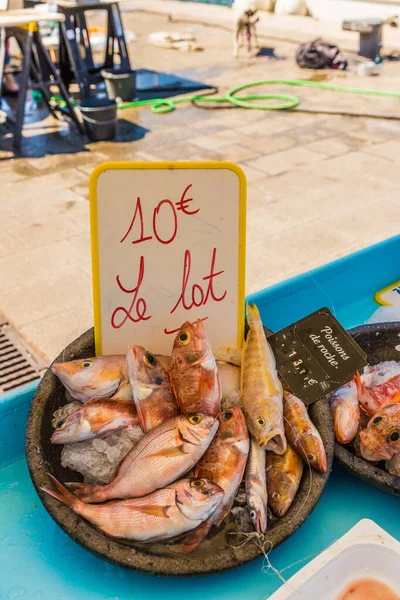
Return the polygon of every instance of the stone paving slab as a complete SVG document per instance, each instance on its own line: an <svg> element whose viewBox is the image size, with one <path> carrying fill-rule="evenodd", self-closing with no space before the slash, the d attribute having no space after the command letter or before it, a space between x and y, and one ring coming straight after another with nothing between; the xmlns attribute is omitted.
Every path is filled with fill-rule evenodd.
<svg viewBox="0 0 400 600"><path fill-rule="evenodd" d="M27 138L22 157L12 157L9 135L0 139L0 310L49 361L92 323L91 276L87 177L97 164L110 160L154 161L161 160L229 160L238 163L248 176L247 289L249 293L399 233L400 211L398 192L400 149L400 120L381 118L400 116L400 101L280 86L274 90L296 94L302 100L298 111L278 112L237 109L206 110L188 104L180 105L174 113L154 115L148 108L121 110L117 141L91 144L66 125L30 108ZM124 5L123 23L138 36L130 51L133 67L170 72L218 87L221 92L251 81L295 78L379 89L400 90L400 63L386 63L379 78L360 78L353 72L313 72L299 70L293 61L297 41L322 35L343 42L350 51L358 46L353 34L339 30L341 26L305 18L262 15L260 30L263 46L273 47L272 58L242 55L235 61L232 56L231 13L223 7L156 0L133 0ZM149 46L146 38L151 31L184 31L201 21L195 33L204 52L187 53ZM400 47L400 30L386 30L385 37L393 48ZM351 53L353 64L359 59Z"/></svg>

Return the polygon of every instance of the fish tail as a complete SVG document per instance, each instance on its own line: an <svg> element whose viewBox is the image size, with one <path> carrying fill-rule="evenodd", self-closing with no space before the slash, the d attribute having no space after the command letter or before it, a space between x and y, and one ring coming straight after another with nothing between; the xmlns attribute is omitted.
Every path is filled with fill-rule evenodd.
<svg viewBox="0 0 400 600"><path fill-rule="evenodd" d="M52 490L47 488L42 487L41 489L53 497L57 499L65 504L74 510L78 509L77 508L82 502L75 496L51 474L47 474L56 488L56 490Z"/></svg>
<svg viewBox="0 0 400 600"><path fill-rule="evenodd" d="M258 321L262 321L261 320L260 314L258 308L255 303L254 305L247 304L246 307L247 320L249 325Z"/></svg>
<svg viewBox="0 0 400 600"><path fill-rule="evenodd" d="M104 486L99 485L95 485L82 483L71 482L66 484L69 490L73 492L82 502L86 503L101 502L106 499L103 495Z"/></svg>

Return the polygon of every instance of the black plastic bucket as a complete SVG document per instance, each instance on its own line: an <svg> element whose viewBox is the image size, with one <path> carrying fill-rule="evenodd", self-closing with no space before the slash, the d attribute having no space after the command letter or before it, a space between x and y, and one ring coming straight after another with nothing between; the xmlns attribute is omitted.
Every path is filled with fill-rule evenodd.
<svg viewBox="0 0 400 600"><path fill-rule="evenodd" d="M115 137L117 124L117 105L115 101L105 98L87 98L82 101L80 108L86 132L91 141L104 141L113 139Z"/></svg>
<svg viewBox="0 0 400 600"><path fill-rule="evenodd" d="M129 70L122 70L117 68L101 69L101 75L105 82L108 98L112 100L119 99L125 102L134 100L136 96L136 75L135 71Z"/></svg>

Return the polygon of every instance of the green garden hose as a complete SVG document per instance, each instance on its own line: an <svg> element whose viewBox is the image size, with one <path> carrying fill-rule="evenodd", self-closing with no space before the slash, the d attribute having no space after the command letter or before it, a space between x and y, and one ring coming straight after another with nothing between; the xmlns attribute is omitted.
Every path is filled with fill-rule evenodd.
<svg viewBox="0 0 400 600"><path fill-rule="evenodd" d="M285 94L261 94L237 95L246 89L264 85L283 85L314 88L342 92L382 97L400 98L400 92L392 92L341 86L305 80L293 80L277 79L275 80L267 80L250 83L240 86L227 92L225 96L217 96L201 95L187 96L171 99L153 99L124 102L118 105L119 109L150 106L153 113L160 114L171 112L175 110L177 104L192 102L200 103L229 104L238 107L262 110L286 110L294 108L299 105L300 101L296 96ZM61 107L66 104L60 97L55 95L50 99ZM279 101L276 103L260 103L259 100L266 100Z"/></svg>
<svg viewBox="0 0 400 600"><path fill-rule="evenodd" d="M283 85L309 87L334 91L384 97L400 98L400 92L391 92L339 86L325 83L303 80L293 80L278 79L274 80L267 80L245 84L227 92L225 96L204 96L198 95L173 99L158 99L142 100L122 103L117 106L121 109L144 106L150 106L153 113L161 114L173 111L177 104L189 102L203 102L219 104L222 103L229 103L238 107L263 110L286 110L291 109L299 105L300 101L296 96L285 94L255 94L240 96L237 95L246 89L264 85ZM255 102L253 101L268 100L278 101L278 103L265 103Z"/></svg>

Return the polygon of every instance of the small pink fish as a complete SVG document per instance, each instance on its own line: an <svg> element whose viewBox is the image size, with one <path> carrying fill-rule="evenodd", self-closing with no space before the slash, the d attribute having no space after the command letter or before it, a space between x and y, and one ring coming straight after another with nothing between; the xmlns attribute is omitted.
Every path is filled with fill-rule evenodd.
<svg viewBox="0 0 400 600"><path fill-rule="evenodd" d="M358 400L356 386L354 382L350 382L332 394L329 399L336 440L342 444L349 444L354 438L358 429L360 418L360 408Z"/></svg>
<svg viewBox="0 0 400 600"><path fill-rule="evenodd" d="M140 498L112 502L100 505L86 504L75 496L51 475L49 475L57 491L42 488L45 492L67 505L77 514L84 518L105 534L113 537L144 542L159 541L183 534L198 526L213 513L223 497L223 491L218 485L205 479L183 479L167 487Z"/></svg>
<svg viewBox="0 0 400 600"><path fill-rule="evenodd" d="M163 422L175 416L179 415L179 411L170 383L168 374L157 358L157 357L140 346L130 346L127 351L127 368L133 396L142 430L146 433Z"/></svg>
<svg viewBox="0 0 400 600"><path fill-rule="evenodd" d="M168 485L191 470L208 448L218 428L218 422L213 417L196 413L188 416L182 415L172 418L156 427L142 437L122 461L114 478L111 482L105 485L95 485L80 483L72 483L66 485L79 496L84 502L93 503L119 498L123 499L143 496Z"/></svg>
<svg viewBox="0 0 400 600"><path fill-rule="evenodd" d="M218 416L219 428L213 441L205 454L197 464L195 470L196 477L204 477L218 484L224 491L224 497L213 515L198 528L186 536L181 545L183 552L188 553L200 544L207 535L213 524L219 525L229 512L243 477L249 450L249 437L244 414L239 406L233 406Z"/></svg>
<svg viewBox="0 0 400 600"><path fill-rule="evenodd" d="M390 460L394 454L400 454L400 404L396 403L391 405L386 406L380 410L372 417L368 423L367 428L360 432L361 443L371 452L382 457L382 459Z"/></svg>
<svg viewBox="0 0 400 600"><path fill-rule="evenodd" d="M257 441L251 438L250 443L250 452L247 464L245 481L246 483L246 493L247 503L255 531L259 533L265 533L267 529L267 506L268 500L266 482L266 453L265 449L260 447Z"/></svg>
<svg viewBox="0 0 400 600"><path fill-rule="evenodd" d="M170 370L171 385L174 392L180 409L183 414L198 412L216 417L221 409L222 388L215 359L202 321L198 320L195 324L185 322L174 340Z"/></svg>
<svg viewBox="0 0 400 600"><path fill-rule="evenodd" d="M51 437L52 444L66 444L91 439L120 429L129 426L134 426L139 424L138 418L134 404L132 400L128 401L102 400L96 400L88 402L64 418L58 421L54 432Z"/></svg>
<svg viewBox="0 0 400 600"><path fill-rule="evenodd" d="M289 443L299 456L308 464L321 473L326 473L327 469L327 462L325 448L321 437L317 429L309 417L306 405L295 395L285 390L283 403L286 437Z"/></svg>
<svg viewBox="0 0 400 600"><path fill-rule="evenodd" d="M79 359L62 363L53 363L52 368L53 373L60 379L72 397L84 403L92 399L104 399L116 395L122 383L127 380L126 363L126 359L125 355L109 355Z"/></svg>
<svg viewBox="0 0 400 600"><path fill-rule="evenodd" d="M372 416L378 411L386 406L400 402L400 375L396 375L384 383L381 384L374 387L367 387L362 380L359 373L357 373L354 378L357 389L359 403L368 415Z"/></svg>

